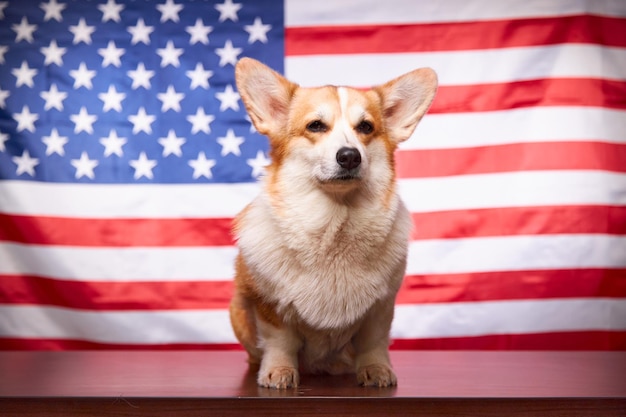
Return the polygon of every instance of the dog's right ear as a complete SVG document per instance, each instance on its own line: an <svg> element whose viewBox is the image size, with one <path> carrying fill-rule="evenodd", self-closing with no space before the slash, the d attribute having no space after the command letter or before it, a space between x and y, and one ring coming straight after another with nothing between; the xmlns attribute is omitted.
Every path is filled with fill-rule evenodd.
<svg viewBox="0 0 626 417"><path fill-rule="evenodd" d="M292 83L270 68L256 60L244 57L238 61L235 70L235 75L237 87L252 121L257 131L270 137L285 125L287 121L289 106L292 97L298 86Z"/></svg>

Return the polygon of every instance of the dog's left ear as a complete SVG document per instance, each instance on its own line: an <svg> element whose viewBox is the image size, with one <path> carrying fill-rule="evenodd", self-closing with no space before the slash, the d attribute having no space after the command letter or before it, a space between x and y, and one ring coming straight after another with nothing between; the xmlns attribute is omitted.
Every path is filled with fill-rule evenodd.
<svg viewBox="0 0 626 417"><path fill-rule="evenodd" d="M438 81L436 73L431 68L421 68L401 76L373 89L382 97L384 115L391 140L397 143L401 142L409 138L420 120L427 111L436 93Z"/></svg>
<svg viewBox="0 0 626 417"><path fill-rule="evenodd" d="M238 61L235 70L236 83L246 108L257 131L270 137L270 138L286 124L291 99L298 86L290 82L273 70L256 60L244 57Z"/></svg>

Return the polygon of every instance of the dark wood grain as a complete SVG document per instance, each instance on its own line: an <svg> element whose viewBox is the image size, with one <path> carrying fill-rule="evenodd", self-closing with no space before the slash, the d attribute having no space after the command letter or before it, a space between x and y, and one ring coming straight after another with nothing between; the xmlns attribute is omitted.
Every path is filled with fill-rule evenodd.
<svg viewBox="0 0 626 417"><path fill-rule="evenodd" d="M354 375L336 376L302 376L301 386L296 389L278 391L258 387L242 352L99 352L0 352L0 415L101 416L234 415L450 415L557 415L580 416L587 415L626 416L626 352L465 352L451 351L429 352L392 351L392 361L400 382L397 388L383 389L358 387Z"/></svg>

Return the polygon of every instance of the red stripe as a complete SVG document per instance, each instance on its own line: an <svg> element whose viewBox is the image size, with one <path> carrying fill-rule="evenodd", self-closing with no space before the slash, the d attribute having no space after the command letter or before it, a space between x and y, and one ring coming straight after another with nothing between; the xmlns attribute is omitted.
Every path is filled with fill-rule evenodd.
<svg viewBox="0 0 626 417"><path fill-rule="evenodd" d="M533 235L575 233L626 234L626 206L542 206L540 207L512 207L492 209L475 209L413 213L412 218L415 226L412 232L412 240L440 238L454 238L517 235ZM0 230L0 241L10 241L23 243L80 246L112 246L111 235L102 235L102 241L98 242L99 236L92 230L93 235L87 240L89 233L77 226L85 222L81 219L75 219L0 215L3 224ZM138 246L157 246L165 243L157 239L156 242L144 242L145 235L134 233L132 228L127 228L128 235L117 233L119 246L130 246L134 243ZM217 241L204 239L211 236L211 233L194 235L198 240L184 240L184 246L212 245ZM190 238L194 234L186 234L188 223L183 219L178 226L182 227L178 240L172 239L166 243L170 246L182 245L182 238ZM121 226L115 219L99 220L93 219L94 224L109 223L108 230L123 229L124 221ZM170 235L175 236L177 223L173 220L167 220L167 225ZM31 229L40 232L28 234Z"/></svg>
<svg viewBox="0 0 626 417"><path fill-rule="evenodd" d="M562 350L566 351L603 350L626 350L626 331L581 331L577 332L562 332L531 334L491 335L471 337L438 338L418 339L397 339L392 342L391 349L398 350Z"/></svg>
<svg viewBox="0 0 626 417"><path fill-rule="evenodd" d="M538 142L536 143L520 143L466 148L403 150L396 152L396 170L399 178L420 178L519 171L552 170L603 170L617 172L626 172L626 144L595 142Z"/></svg>
<svg viewBox="0 0 626 417"><path fill-rule="evenodd" d="M621 47L626 46L626 19L611 17L587 15L524 19L401 25L318 26L314 27L288 27L285 31L285 52L287 56L308 55L381 53L473 50L570 43L596 44Z"/></svg>
<svg viewBox="0 0 626 417"><path fill-rule="evenodd" d="M626 298L626 269L567 269L565 270L547 270L503 271L495 272L405 276L396 300L396 304L415 304L483 301L563 298L612 297Z"/></svg>
<svg viewBox="0 0 626 417"><path fill-rule="evenodd" d="M123 344L101 343L82 340L60 339L20 338L0 338L0 350L6 351L13 350L25 350L29 351L48 350L153 350L244 350L239 344L225 343L215 343L193 344L186 343L170 344Z"/></svg>
<svg viewBox="0 0 626 417"><path fill-rule="evenodd" d="M64 281L33 276L0 275L0 304L44 305L95 311L215 309L227 309L233 293L232 281L202 282L135 282L129 283ZM505 271L500 272L406 276L397 297L397 304L432 303L503 300L596 297L626 297L626 269L582 269L573 270Z"/></svg>
<svg viewBox="0 0 626 417"><path fill-rule="evenodd" d="M418 213L411 214L415 225L412 235L413 240L427 239L537 234L588 233L626 234L626 206L543 206L539 207L513 207L493 209L475 209ZM141 246L197 246L234 243L225 241L226 237L218 235L230 228L206 229L206 233L191 229L187 220L164 220L163 230L168 230L160 240L156 233L153 241L146 241L146 235L140 233L142 220L130 222L116 219L79 219L1 215L0 241L7 241L36 244L83 246L130 246L134 245ZM156 220L145 220L157 230ZM104 228L108 229L108 233L100 235L96 232Z"/></svg>
<svg viewBox="0 0 626 417"><path fill-rule="evenodd" d="M22 304L55 306L87 310L166 310L203 309L227 309L233 293L233 281L151 282L94 282L59 280L35 276L7 275L0 275L0 304Z"/></svg>
<svg viewBox="0 0 626 417"><path fill-rule="evenodd" d="M598 350L626 350L626 331L581 331L579 332L564 332L532 334L491 335L470 337L415 339L393 339L391 346L391 350L562 350L567 351ZM44 339L0 338L0 350L26 350L30 351L43 350L243 350L239 344L140 344L113 344L99 343L80 340L50 339Z"/></svg>
<svg viewBox="0 0 626 417"><path fill-rule="evenodd" d="M412 233L412 240L520 235L575 234L595 234L626 235L626 206L542 206L538 207L512 207L492 209L475 209L418 213L412 213L414 227Z"/></svg>
<svg viewBox="0 0 626 417"><path fill-rule="evenodd" d="M231 233L232 219L218 218L188 219L99 219L52 217L42 217L0 214L0 241L8 241L24 243L84 246L150 246L225 246L235 244Z"/></svg>
<svg viewBox="0 0 626 417"><path fill-rule="evenodd" d="M463 85L443 85L439 87L434 101L428 113L477 112L543 106L589 106L619 109L626 109L626 82L614 80L577 78L548 78L500 83Z"/></svg>

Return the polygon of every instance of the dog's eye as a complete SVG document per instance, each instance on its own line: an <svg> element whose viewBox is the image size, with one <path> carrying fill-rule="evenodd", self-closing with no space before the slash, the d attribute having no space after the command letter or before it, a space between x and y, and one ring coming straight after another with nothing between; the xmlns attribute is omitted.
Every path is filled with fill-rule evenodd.
<svg viewBox="0 0 626 417"><path fill-rule="evenodd" d="M314 133L324 132L327 130L327 126L321 121L320 120L316 120L311 122L305 127L311 132L316 132Z"/></svg>
<svg viewBox="0 0 626 417"><path fill-rule="evenodd" d="M357 132L364 134L369 134L373 132L374 129L373 124L367 121L361 121L356 127Z"/></svg>

